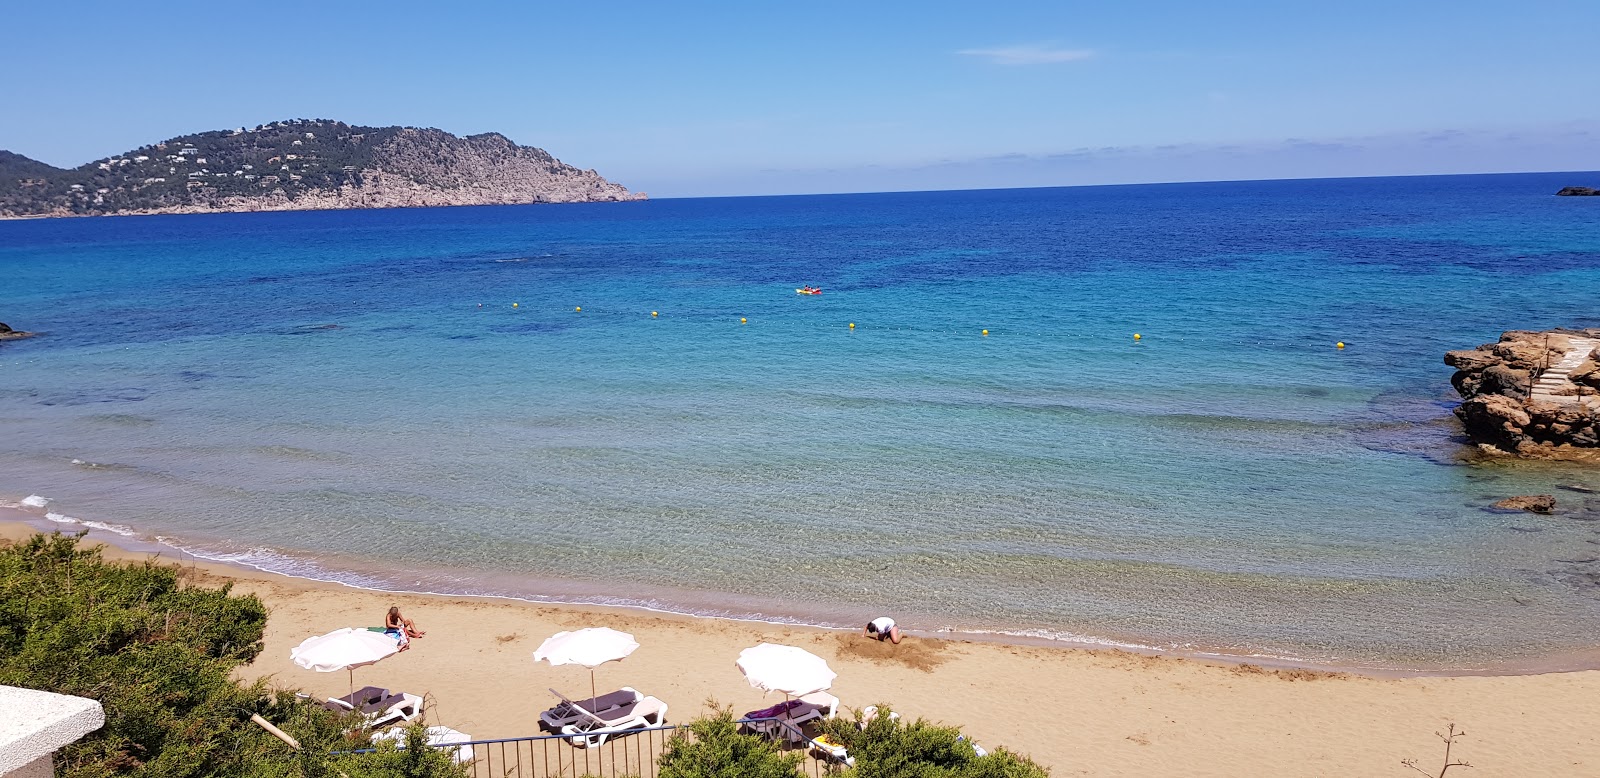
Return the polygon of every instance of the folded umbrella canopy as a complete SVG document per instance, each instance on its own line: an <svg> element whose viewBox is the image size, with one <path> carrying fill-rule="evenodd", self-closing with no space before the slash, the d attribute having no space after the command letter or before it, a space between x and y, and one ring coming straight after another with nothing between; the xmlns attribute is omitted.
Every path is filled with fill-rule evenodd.
<svg viewBox="0 0 1600 778"><path fill-rule="evenodd" d="M547 661L554 666L577 664L589 668L591 676L591 697L598 697L595 691L594 668L607 662L621 660L629 655L640 646L631 634L608 628L600 627L561 632L547 639L532 653L535 661Z"/></svg>
<svg viewBox="0 0 1600 778"><path fill-rule="evenodd" d="M331 672L346 668L350 674L350 686L353 691L353 668L373 664L397 652L399 645L396 639L383 633L347 627L322 635L309 638L291 650L291 659L299 666L319 672Z"/></svg>

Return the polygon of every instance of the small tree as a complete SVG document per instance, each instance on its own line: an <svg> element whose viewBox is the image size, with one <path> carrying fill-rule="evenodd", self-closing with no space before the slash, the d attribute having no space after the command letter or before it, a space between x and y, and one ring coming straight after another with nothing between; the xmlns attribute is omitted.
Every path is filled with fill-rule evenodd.
<svg viewBox="0 0 1600 778"><path fill-rule="evenodd" d="M1425 775L1430 775L1434 778L1443 778L1451 767L1472 767L1469 763L1462 761L1451 761L1451 750L1455 740L1465 736L1465 731L1456 732L1454 722L1448 725L1448 734L1439 732L1434 733L1445 743L1445 749L1442 767L1436 775L1430 773L1417 766L1417 760L1413 758L1401 760L1402 765Z"/></svg>
<svg viewBox="0 0 1600 778"><path fill-rule="evenodd" d="M803 757L800 753L783 754L774 743L764 738L739 732L730 708L718 707L713 700L706 704L714 711L713 715L702 717L679 728L669 739L662 755L657 762L659 778L794 778L799 775L798 766Z"/></svg>

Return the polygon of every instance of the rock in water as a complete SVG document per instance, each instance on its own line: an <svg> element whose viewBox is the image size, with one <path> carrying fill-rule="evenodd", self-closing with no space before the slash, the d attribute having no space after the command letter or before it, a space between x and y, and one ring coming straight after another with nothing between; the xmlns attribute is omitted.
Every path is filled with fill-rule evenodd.
<svg viewBox="0 0 1600 778"><path fill-rule="evenodd" d="M13 340L31 337L36 333L28 332L18 331L3 323L0 323L0 341L9 340Z"/></svg>
<svg viewBox="0 0 1600 778"><path fill-rule="evenodd" d="M1521 510L1543 514L1550 514L1556 506L1555 498L1550 495L1522 495L1504 499L1495 503L1494 508L1513 510Z"/></svg>
<svg viewBox="0 0 1600 778"><path fill-rule="evenodd" d="M1497 343L1445 353L1444 362L1458 369L1450 380L1464 401L1454 410L1472 441L1484 447L1532 458L1600 459L1600 421L1600 365L1596 365L1594 344L1600 343L1600 330L1554 330L1541 332L1507 331Z"/></svg>
<svg viewBox="0 0 1600 778"><path fill-rule="evenodd" d="M1463 402L1454 412L1466 426L1468 434L1475 442L1486 443L1508 451L1515 451L1527 438L1522 431L1532 422L1522 403L1512 398L1492 394L1472 397Z"/></svg>
<svg viewBox="0 0 1600 778"><path fill-rule="evenodd" d="M1571 186L1563 188L1555 194L1559 196L1600 196L1600 189L1586 187Z"/></svg>

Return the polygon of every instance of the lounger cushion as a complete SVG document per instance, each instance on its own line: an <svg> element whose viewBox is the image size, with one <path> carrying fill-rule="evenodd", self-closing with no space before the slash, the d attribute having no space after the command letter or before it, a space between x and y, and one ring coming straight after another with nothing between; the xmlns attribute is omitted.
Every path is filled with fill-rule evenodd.
<svg viewBox="0 0 1600 778"><path fill-rule="evenodd" d="M604 713L637 702L644 696L629 686L623 689L590 699L571 701L564 700L555 706L542 712L540 716L541 722L552 729L558 729L562 726L580 721L583 717L574 706L574 704L594 713Z"/></svg>
<svg viewBox="0 0 1600 778"><path fill-rule="evenodd" d="M601 714L586 712L578 723L565 725L561 728L562 734L574 736L569 739L575 745L586 746L600 746L612 735L625 733L630 730L658 726L665 722L666 704L657 698L646 696L640 700L618 709Z"/></svg>

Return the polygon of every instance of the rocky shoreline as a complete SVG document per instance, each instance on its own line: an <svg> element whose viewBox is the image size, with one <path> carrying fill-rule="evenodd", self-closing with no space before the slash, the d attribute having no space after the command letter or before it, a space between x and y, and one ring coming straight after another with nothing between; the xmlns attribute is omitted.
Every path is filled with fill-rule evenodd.
<svg viewBox="0 0 1600 778"><path fill-rule="evenodd" d="M1454 413L1464 424L1468 437L1488 454L1508 454L1535 459L1575 459L1600 461L1600 368L1594 355L1600 345L1600 329L1573 330L1557 329L1545 331L1507 331L1496 343L1446 353L1443 362L1458 369L1450 381L1464 400Z"/></svg>

